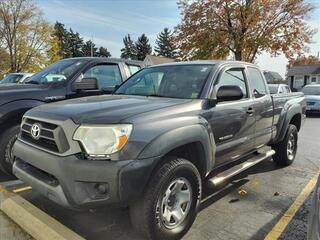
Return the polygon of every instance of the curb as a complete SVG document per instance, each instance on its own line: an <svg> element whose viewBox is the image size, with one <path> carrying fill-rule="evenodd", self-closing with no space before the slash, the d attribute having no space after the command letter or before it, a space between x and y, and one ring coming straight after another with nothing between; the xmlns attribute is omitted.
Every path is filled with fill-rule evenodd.
<svg viewBox="0 0 320 240"><path fill-rule="evenodd" d="M0 185L0 210L6 214L9 217L25 231L29 234L34 238L38 240L58 240L62 239L71 240L84 240L84 238L79 235L68 228L38 208L18 195L7 191L4 187Z"/></svg>

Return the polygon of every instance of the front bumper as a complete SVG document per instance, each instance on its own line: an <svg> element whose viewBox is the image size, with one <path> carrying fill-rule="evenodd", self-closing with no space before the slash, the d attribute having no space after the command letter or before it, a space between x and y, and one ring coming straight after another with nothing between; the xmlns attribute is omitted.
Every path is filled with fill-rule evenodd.
<svg viewBox="0 0 320 240"><path fill-rule="evenodd" d="M96 207L108 204L127 204L139 197L142 193L150 175L157 158L144 159L138 160L112 161L96 161L79 159L77 155L63 156L57 156L33 147L17 139L12 152L17 159L13 167L13 173L19 178L39 192L43 195L55 202L66 207L77 208Z"/></svg>

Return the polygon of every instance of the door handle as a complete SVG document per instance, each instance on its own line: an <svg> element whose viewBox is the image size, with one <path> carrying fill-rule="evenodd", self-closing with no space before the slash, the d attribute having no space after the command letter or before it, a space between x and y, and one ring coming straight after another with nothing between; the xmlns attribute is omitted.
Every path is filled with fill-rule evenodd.
<svg viewBox="0 0 320 240"><path fill-rule="evenodd" d="M252 115L254 113L254 109L251 107L249 107L246 112L248 115Z"/></svg>

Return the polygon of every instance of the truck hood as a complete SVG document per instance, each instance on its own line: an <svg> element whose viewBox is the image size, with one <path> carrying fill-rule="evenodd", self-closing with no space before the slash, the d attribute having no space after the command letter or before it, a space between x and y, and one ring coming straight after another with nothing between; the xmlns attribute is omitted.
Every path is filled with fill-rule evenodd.
<svg viewBox="0 0 320 240"><path fill-rule="evenodd" d="M32 84L0 84L0 106L4 104L15 100L22 99L30 99L34 98L35 92L42 91L44 86Z"/></svg>
<svg viewBox="0 0 320 240"><path fill-rule="evenodd" d="M99 124L118 123L130 117L143 113L155 110L182 104L192 100L186 99L158 98L159 97L131 96L102 95L102 96L87 97L42 105L29 111L26 115L31 116L45 118L58 118L61 120L72 119L77 124L85 123L86 124Z"/></svg>

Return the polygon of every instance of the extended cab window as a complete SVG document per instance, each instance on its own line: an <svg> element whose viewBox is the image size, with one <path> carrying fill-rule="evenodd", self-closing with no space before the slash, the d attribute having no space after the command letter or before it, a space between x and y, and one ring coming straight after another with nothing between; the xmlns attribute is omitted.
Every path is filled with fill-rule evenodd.
<svg viewBox="0 0 320 240"><path fill-rule="evenodd" d="M265 82L259 69L251 67L248 67L248 69L250 81L252 92L255 97L258 98L265 96L267 92Z"/></svg>
<svg viewBox="0 0 320 240"><path fill-rule="evenodd" d="M247 98L248 97L246 80L245 81L244 73L244 69L234 68L225 71L221 74L217 84L216 83L216 87L217 91L221 86L229 86L227 85L239 86L243 93L243 98Z"/></svg>
<svg viewBox="0 0 320 240"><path fill-rule="evenodd" d="M121 84L122 80L120 72L118 65L112 64L105 64L103 65L97 65L91 68L85 72L83 77L86 78L95 78L99 81L98 82L99 89L104 89L112 87Z"/></svg>

